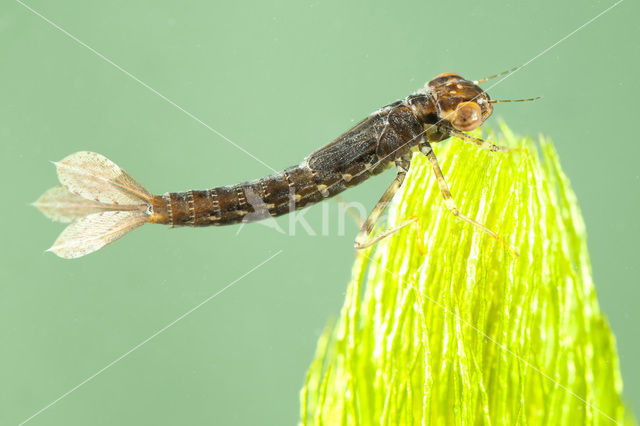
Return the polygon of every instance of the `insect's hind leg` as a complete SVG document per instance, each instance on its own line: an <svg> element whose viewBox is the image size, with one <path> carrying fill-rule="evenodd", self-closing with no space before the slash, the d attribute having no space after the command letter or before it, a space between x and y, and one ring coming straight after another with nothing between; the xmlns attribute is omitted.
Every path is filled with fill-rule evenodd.
<svg viewBox="0 0 640 426"><path fill-rule="evenodd" d="M363 223L362 219L352 206L339 195L335 195L333 198L343 210L347 212L353 219L357 225L357 226L362 227Z"/></svg>
<svg viewBox="0 0 640 426"><path fill-rule="evenodd" d="M416 222L417 218L413 217L369 239L368 238L373 228L397 191L401 187L410 166L410 157L406 156L396 160L397 174L394 180L384 193L361 227L354 244L356 249L363 249L369 247L406 226Z"/></svg>
<svg viewBox="0 0 640 426"><path fill-rule="evenodd" d="M429 160L431 164L440 188L446 206L453 215L471 224L500 242L517 256L519 256L518 251L495 233L482 224L471 218L460 213L452 196L436 157L429 143L426 142L420 145L420 150Z"/></svg>

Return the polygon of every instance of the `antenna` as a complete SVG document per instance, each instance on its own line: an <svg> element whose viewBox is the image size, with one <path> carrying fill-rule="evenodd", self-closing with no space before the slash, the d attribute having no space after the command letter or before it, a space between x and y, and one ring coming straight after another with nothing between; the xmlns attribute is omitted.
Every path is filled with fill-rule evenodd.
<svg viewBox="0 0 640 426"><path fill-rule="evenodd" d="M488 103L497 103L516 102L524 102L533 101L539 99L541 99L541 96L537 96L537 97L523 99L503 100L489 100Z"/></svg>
<svg viewBox="0 0 640 426"><path fill-rule="evenodd" d="M506 71L501 72L497 74L477 80L474 80L473 83L477 85L478 84L482 83L497 77L511 73L515 71L524 66L525 65L520 65Z"/></svg>

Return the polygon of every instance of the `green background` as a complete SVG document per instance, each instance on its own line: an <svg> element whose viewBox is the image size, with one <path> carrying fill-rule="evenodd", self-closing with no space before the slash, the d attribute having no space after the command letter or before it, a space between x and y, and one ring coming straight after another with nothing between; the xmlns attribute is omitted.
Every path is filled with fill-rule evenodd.
<svg viewBox="0 0 640 426"><path fill-rule="evenodd" d="M295 424L298 417L298 394L322 327L340 311L354 256L352 243L358 227L348 219L344 236L336 235L337 203L328 202L330 236L310 236L299 227L293 237L256 224L243 227L174 230L148 225L105 250L71 262L43 253L62 229L27 204L58 182L50 162L79 150L92 150L107 155L155 193L230 184L267 174L270 170L17 2L4 0L0 7L0 178L3 200L0 212L0 424L19 424L278 251L282 253L87 382L28 422L35 425ZM27 5L277 170L292 165L375 109L417 89L439 72L454 71L474 80L526 62L614 3L609 1L460 2L276 2L56 1L30 0ZM637 134L639 56L638 1L627 0L489 91L497 99L545 96L535 103L497 105L490 126L501 116L517 134L545 134L553 138L577 194L586 220L598 297L617 337L626 397L636 410L640 407L639 268L640 145ZM345 194L347 200L373 205L394 174L390 171ZM321 233L322 208L316 205L303 216L317 233ZM277 223L286 230L290 218L283 217Z"/></svg>

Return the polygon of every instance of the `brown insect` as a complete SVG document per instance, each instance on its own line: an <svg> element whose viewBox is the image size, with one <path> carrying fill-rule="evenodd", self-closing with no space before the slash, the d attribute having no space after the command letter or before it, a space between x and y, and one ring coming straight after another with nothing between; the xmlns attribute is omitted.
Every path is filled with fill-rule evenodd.
<svg viewBox="0 0 640 426"><path fill-rule="evenodd" d="M285 214L333 196L395 165L397 169L396 177L363 224L355 240L355 248L366 248L414 221L409 220L370 238L371 231L384 210L402 184L410 165L412 153L418 150L428 158L438 181L447 208L457 217L471 224L506 245L517 255L517 251L484 225L460 213L452 197L431 145L455 136L489 151L504 151L508 149L465 134L481 125L492 113L494 102L477 84L504 73L476 81L467 80L454 73L443 73L427 83L423 89L376 111L332 142L309 155L298 165L256 180L211 189L153 195L117 165L100 154L89 152L77 152L55 164L61 185L48 190L34 205L53 220L73 223L64 230L49 250L64 258L77 258L97 250L147 222L180 226L199 226L222 225L253 221ZM525 102L536 98L516 100Z"/></svg>

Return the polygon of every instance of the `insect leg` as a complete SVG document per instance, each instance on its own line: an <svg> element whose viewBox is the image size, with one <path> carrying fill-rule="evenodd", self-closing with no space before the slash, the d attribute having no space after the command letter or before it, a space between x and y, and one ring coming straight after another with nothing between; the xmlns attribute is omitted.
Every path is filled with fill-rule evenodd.
<svg viewBox="0 0 640 426"><path fill-rule="evenodd" d="M510 148L503 146L495 145L492 143L479 138L474 137L456 129L451 128L447 127L447 132L454 136L459 138L466 142L474 144L480 147L480 148L494 152L498 151L507 152L521 152L524 150L515 148Z"/></svg>
<svg viewBox="0 0 640 426"><path fill-rule="evenodd" d="M453 215L473 225L477 228L499 241L517 256L519 256L518 251L513 247L507 243L495 233L482 224L471 218L460 213L452 196L436 157L429 143L424 143L420 145L420 150L430 161L437 180L446 206Z"/></svg>
<svg viewBox="0 0 640 426"><path fill-rule="evenodd" d="M367 239L376 223L397 191L401 186L408 171L410 163L410 157L403 157L396 160L397 174L395 179L382 196L362 226L355 240L354 245L356 249L364 249L374 244L402 228L415 222L415 217L401 223L383 232L371 239Z"/></svg>
<svg viewBox="0 0 640 426"><path fill-rule="evenodd" d="M348 204L341 196L337 195L336 194L333 198L340 206L343 209L353 218L357 225L357 226L361 226L363 225L363 221L353 207Z"/></svg>

